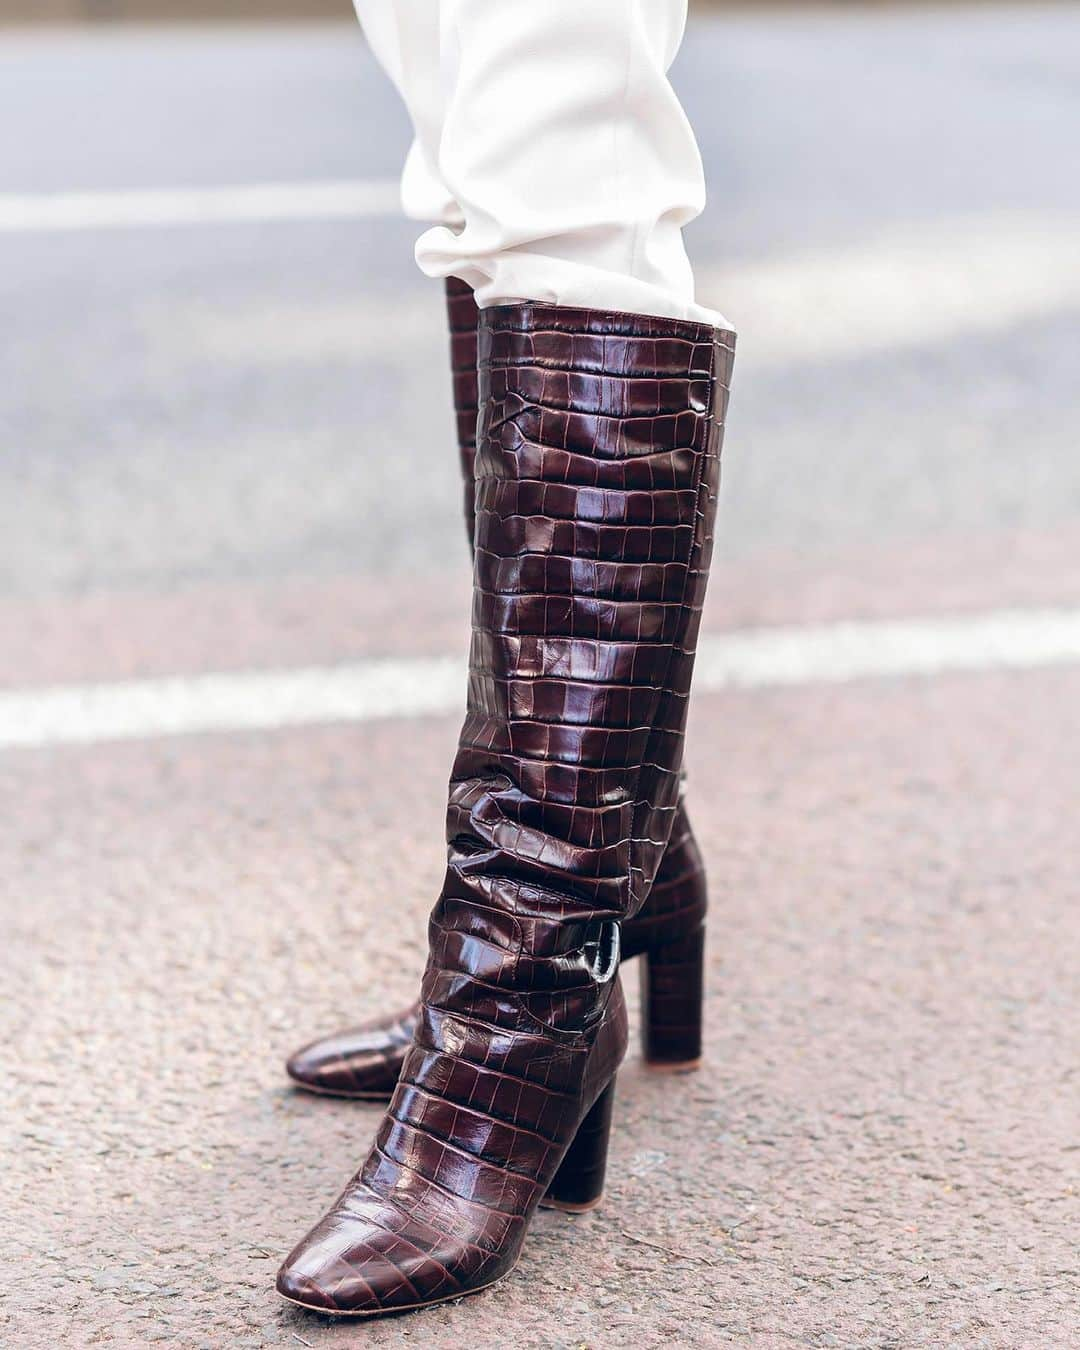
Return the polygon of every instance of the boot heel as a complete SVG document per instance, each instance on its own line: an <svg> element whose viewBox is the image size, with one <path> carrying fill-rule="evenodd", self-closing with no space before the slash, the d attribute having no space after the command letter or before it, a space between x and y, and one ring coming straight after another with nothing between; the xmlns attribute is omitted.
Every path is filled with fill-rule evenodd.
<svg viewBox="0 0 1080 1350"><path fill-rule="evenodd" d="M613 1108L615 1083L613 1079L599 1096L582 1122L541 1203L543 1207L573 1212L584 1212L598 1205L602 1197Z"/></svg>
<svg viewBox="0 0 1080 1350"><path fill-rule="evenodd" d="M643 1054L648 1068L665 1072L688 1072L699 1067L702 1054L702 1017L704 982L704 925L684 938L642 953L640 969Z"/></svg>

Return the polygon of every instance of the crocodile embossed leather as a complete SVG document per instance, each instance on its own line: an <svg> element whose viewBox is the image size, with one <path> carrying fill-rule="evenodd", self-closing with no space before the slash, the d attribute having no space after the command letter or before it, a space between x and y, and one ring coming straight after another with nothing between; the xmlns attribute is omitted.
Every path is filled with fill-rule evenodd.
<svg viewBox="0 0 1080 1350"><path fill-rule="evenodd" d="M701 1057L704 930L707 895L704 867L681 799L672 834L652 887L639 914L625 923L622 936L622 959L645 954L641 971L643 1002L642 1040L645 1059L651 1068L676 1072L696 1068ZM286 1065L289 1076L300 1086L316 1093L358 1100L386 1100L392 1094L417 1022L420 1004L416 1004L389 1019L384 1017L313 1041L292 1054ZM471 286L448 277L446 287L454 399L463 482L466 526L471 548L474 525L474 466L478 401L477 380L477 310Z"/></svg>
<svg viewBox="0 0 1080 1350"><path fill-rule="evenodd" d="M478 405L477 349L478 311L471 286L455 278L447 278L445 288L448 325L450 334L450 350L453 394L463 487L465 525L470 549L472 548L475 522L474 491L474 464L476 448Z"/></svg>
<svg viewBox="0 0 1080 1350"><path fill-rule="evenodd" d="M448 867L430 925L430 950L414 1039L371 1153L332 1208L291 1253L277 1276L282 1296L323 1313L369 1315L423 1306L484 1288L513 1268L533 1211L544 1198L580 1209L600 1198L615 1073L625 1051L627 1030L618 972L620 924L639 912L674 827L693 656L711 549L722 430L734 336L680 321L524 303L485 310L480 321L473 627L467 712L451 777L447 817Z"/></svg>

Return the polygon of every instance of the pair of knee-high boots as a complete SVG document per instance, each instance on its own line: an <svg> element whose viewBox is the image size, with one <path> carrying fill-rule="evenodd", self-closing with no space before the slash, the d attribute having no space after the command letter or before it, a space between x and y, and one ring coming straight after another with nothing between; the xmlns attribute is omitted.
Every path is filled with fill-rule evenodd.
<svg viewBox="0 0 1080 1350"><path fill-rule="evenodd" d="M700 1057L705 883L679 787L686 709L711 547L734 335L680 320L527 303L477 311L468 286L447 285L456 407L475 580L467 712L451 777L447 821L448 865L430 924L430 952L419 1001L401 1016L319 1041L292 1056L288 1072L303 1086L342 1097L391 1098L367 1160L328 1213L291 1253L277 1278L283 1296L323 1313L365 1315L423 1306L484 1288L512 1269L535 1207L589 1208L602 1189L615 1074L627 1046L626 1014L618 978L619 957L642 956L645 1059L656 1068L691 1069Z"/></svg>

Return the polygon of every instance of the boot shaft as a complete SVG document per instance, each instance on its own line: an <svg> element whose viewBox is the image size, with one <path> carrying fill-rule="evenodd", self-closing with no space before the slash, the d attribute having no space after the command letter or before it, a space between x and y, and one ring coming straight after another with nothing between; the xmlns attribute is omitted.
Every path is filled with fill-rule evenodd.
<svg viewBox="0 0 1080 1350"><path fill-rule="evenodd" d="M517 916L622 919L637 911L657 870L675 813L690 676L712 545L721 435L733 350L733 335L674 320L521 303L482 311L478 337L480 411L476 460L474 598L468 712L452 777L447 824L450 853L447 894L491 905L489 878Z"/></svg>

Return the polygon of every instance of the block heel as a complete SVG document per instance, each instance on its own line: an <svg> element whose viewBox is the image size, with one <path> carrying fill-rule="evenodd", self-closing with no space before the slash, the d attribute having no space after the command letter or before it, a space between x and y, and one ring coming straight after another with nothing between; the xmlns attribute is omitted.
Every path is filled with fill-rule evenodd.
<svg viewBox="0 0 1080 1350"><path fill-rule="evenodd" d="M597 1099L584 1119L541 1203L544 1208L554 1208L570 1212L584 1212L597 1206L602 1198L615 1090L614 1078Z"/></svg>
<svg viewBox="0 0 1080 1350"><path fill-rule="evenodd" d="M643 952L640 961L641 1004L643 1053L647 1068L663 1072L689 1072L699 1067L702 1054L702 1020L704 981L704 926L700 926L683 938Z"/></svg>

